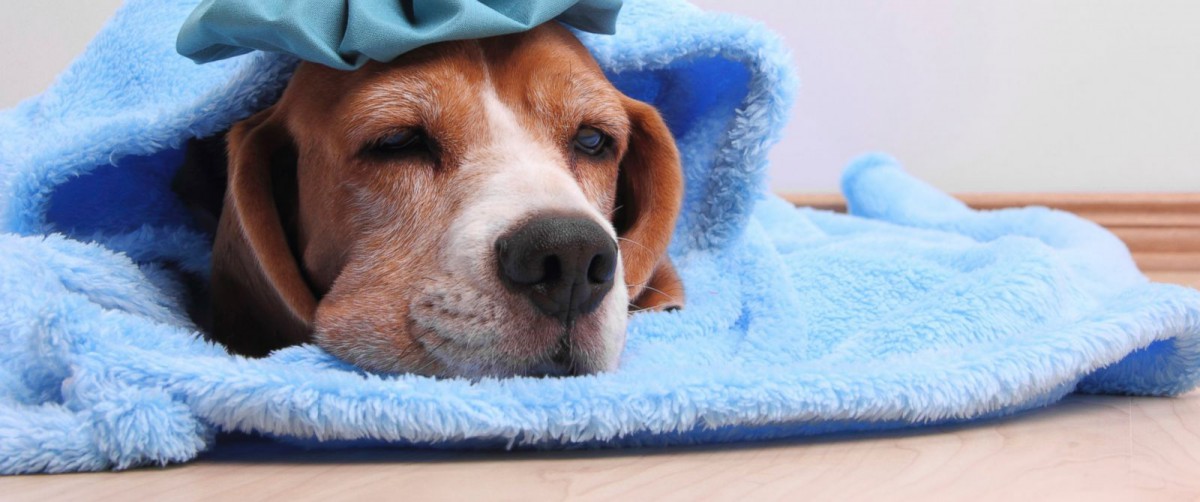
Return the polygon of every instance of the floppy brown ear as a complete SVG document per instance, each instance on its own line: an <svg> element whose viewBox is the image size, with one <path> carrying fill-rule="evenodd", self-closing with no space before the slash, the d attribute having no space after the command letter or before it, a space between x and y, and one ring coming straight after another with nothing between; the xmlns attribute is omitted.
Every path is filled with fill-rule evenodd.
<svg viewBox="0 0 1200 502"><path fill-rule="evenodd" d="M317 303L311 289L304 279L293 251L297 199L295 149L277 108L271 108L239 123L228 132L228 185L213 249L212 266L213 338L237 353L253 356L263 356L275 349L310 341L310 325Z"/></svg>
<svg viewBox="0 0 1200 502"><path fill-rule="evenodd" d="M679 155L672 136L658 112L652 106L625 97L624 105L632 125L628 148L620 166L614 222L620 239L619 243L624 265L626 283L633 310L682 308L684 300L684 289L666 253L682 203L683 181Z"/></svg>

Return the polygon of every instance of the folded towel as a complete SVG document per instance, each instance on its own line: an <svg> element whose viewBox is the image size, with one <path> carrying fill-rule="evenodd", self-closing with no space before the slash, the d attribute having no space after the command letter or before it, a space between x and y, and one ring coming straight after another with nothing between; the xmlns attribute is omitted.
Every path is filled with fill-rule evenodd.
<svg viewBox="0 0 1200 502"><path fill-rule="evenodd" d="M755 440L842 431L891 429L1000 416L1052 403L1071 391L1171 395L1193 388L1200 370L1200 292L1146 281L1119 240L1093 223L1042 207L978 213L906 174L886 156L868 156L846 170L844 188L853 216L795 208L766 193L763 177L767 149L777 138L793 96L794 79L781 44L754 22L703 12L677 0L628 1L614 36L580 35L619 88L660 108L677 139L685 163L687 195L671 252L688 291L688 306L680 312L635 314L630 323L626 353L617 372L586 377L486 379L479 382L365 374L311 346L289 347L259 361L234 357L197 336L182 307L180 270L206 273L209 244L168 189L185 140L219 131L275 100L295 61L259 52L199 66L175 53L175 35L195 0L131 0L47 92L0 116L0 473L82 471L187 461L212 445L216 433L237 431L314 444L386 444L446 448L513 447L597 447Z"/></svg>

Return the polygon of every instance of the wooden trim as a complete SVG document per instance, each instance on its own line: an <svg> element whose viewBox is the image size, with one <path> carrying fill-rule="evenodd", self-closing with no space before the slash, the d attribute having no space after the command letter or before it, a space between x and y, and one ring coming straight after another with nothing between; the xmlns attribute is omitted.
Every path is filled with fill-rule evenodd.
<svg viewBox="0 0 1200 502"><path fill-rule="evenodd" d="M1071 212L1105 226L1128 245L1140 267L1145 271L1162 272L1187 272L1200 271L1200 193L973 193L955 195L973 208L987 210L1010 207L1043 206ZM784 198L794 204L841 212L846 210L845 200L838 194L783 194Z"/></svg>

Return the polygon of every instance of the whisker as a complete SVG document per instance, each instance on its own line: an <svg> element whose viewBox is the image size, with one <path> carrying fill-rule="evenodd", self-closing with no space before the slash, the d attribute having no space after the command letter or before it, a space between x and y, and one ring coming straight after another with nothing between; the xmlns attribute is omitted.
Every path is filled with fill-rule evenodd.
<svg viewBox="0 0 1200 502"><path fill-rule="evenodd" d="M623 237L617 236L618 241L622 241L629 242L647 251L652 251L648 247L634 240Z"/></svg>
<svg viewBox="0 0 1200 502"><path fill-rule="evenodd" d="M663 291L649 286L647 285L648 286L643 286L642 285L643 289L653 291L661 294L672 300L675 300L674 296Z"/></svg>
<svg viewBox="0 0 1200 502"><path fill-rule="evenodd" d="M575 376L577 368L577 362L576 357L572 356L570 360L570 364L567 370L568 376Z"/></svg>
<svg viewBox="0 0 1200 502"><path fill-rule="evenodd" d="M641 288L646 286L650 282L650 279L645 280L642 283L630 284L625 285L628 287L632 287Z"/></svg>
<svg viewBox="0 0 1200 502"><path fill-rule="evenodd" d="M407 357L413 354L418 349L423 347L423 338L433 333L431 331L425 330L415 336L411 345L400 353L396 358L402 361Z"/></svg>
<svg viewBox="0 0 1200 502"><path fill-rule="evenodd" d="M656 289L649 286L648 285L653 278L651 277L641 283L631 284L627 284L627 287L631 287L649 289L660 293L667 296L671 296L664 292Z"/></svg>
<svg viewBox="0 0 1200 502"><path fill-rule="evenodd" d="M428 368L438 361L432 354L437 350L448 343L450 339L443 339L439 344L434 347L427 349L427 353L429 354L429 361L417 368L411 371L411 373L419 375L420 373Z"/></svg>

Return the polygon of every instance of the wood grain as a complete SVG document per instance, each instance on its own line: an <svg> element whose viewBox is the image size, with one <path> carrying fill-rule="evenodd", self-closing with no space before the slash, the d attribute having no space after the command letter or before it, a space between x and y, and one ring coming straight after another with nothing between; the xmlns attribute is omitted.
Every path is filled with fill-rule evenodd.
<svg viewBox="0 0 1200 502"><path fill-rule="evenodd" d="M1078 214L1106 226L1143 226L1200 227L1200 193L962 193L953 195L973 208L988 210L1029 206L1045 206ZM846 200L839 194L817 194L789 193L780 195L793 204L843 212L846 208Z"/></svg>
<svg viewBox="0 0 1200 502"><path fill-rule="evenodd" d="M281 500L413 499L426 500L914 500L918 498L940 500L1113 500L1188 499L1200 496L1200 393L1177 399L1152 399L1103 396L1071 396L1058 405L1001 421L888 434L843 436L736 446L589 452L444 453L404 451L285 451L253 452L254 444L232 447L244 450L215 456L183 466L139 469L125 472L0 478L0 492L5 500Z"/></svg>

